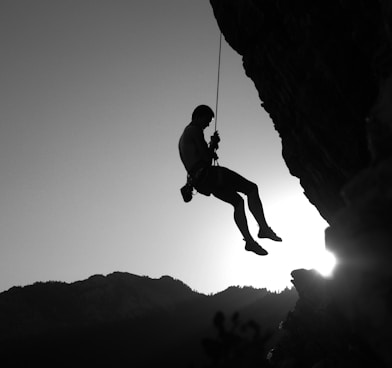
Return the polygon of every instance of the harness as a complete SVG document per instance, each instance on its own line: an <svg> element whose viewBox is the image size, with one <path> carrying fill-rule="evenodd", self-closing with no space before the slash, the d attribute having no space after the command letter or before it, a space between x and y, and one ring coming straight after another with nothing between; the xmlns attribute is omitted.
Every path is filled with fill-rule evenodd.
<svg viewBox="0 0 392 368"><path fill-rule="evenodd" d="M209 165L202 161L197 162L187 175L187 185L189 185L197 191L201 193L206 195L210 195L210 193L205 191L205 190L200 189L206 181L208 174Z"/></svg>

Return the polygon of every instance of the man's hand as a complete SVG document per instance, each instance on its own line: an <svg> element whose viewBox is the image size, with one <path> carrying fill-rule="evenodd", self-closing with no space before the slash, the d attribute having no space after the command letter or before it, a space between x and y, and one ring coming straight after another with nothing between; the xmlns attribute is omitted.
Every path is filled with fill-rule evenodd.
<svg viewBox="0 0 392 368"><path fill-rule="evenodd" d="M218 131L214 131L216 132L211 136L210 144L210 148L214 150L217 150L219 147L218 143L220 142L220 139Z"/></svg>

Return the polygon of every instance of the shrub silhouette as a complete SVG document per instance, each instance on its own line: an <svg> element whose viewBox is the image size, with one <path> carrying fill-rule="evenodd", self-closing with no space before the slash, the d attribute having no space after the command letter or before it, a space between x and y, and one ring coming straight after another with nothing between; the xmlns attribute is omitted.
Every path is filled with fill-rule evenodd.
<svg viewBox="0 0 392 368"><path fill-rule="evenodd" d="M269 367L269 363L266 359L266 343L273 334L269 332L262 334L260 326L252 320L245 322L241 321L239 313L235 312L231 317L228 324L224 312L218 311L215 315L213 321L214 326L218 335L214 338L203 338L202 343L205 353L211 362L205 368L210 368L219 367L223 368L240 367Z"/></svg>

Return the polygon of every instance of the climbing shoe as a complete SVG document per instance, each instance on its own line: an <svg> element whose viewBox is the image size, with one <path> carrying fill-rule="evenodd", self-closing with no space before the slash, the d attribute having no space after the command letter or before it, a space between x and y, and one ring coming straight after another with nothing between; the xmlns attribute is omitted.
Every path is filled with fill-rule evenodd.
<svg viewBox="0 0 392 368"><path fill-rule="evenodd" d="M274 241L280 242L283 240L278 236L277 236L275 232L269 227L265 229L260 229L259 233L258 234L258 238L266 238L270 239Z"/></svg>
<svg viewBox="0 0 392 368"><path fill-rule="evenodd" d="M245 247L246 250L249 251L253 252L258 255L264 256L268 254L268 252L263 248L255 241L253 240L249 240L251 241L247 241Z"/></svg>

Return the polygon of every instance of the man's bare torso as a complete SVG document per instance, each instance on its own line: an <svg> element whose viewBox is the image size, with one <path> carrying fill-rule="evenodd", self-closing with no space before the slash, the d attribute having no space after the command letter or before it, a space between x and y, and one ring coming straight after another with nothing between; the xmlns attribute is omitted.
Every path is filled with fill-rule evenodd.
<svg viewBox="0 0 392 368"><path fill-rule="evenodd" d="M190 123L185 129L179 141L179 146L180 156L183 163L188 173L194 168L201 162L205 162L207 165L211 165L211 161L212 159L210 151L206 142L204 136L202 128L194 124Z"/></svg>

